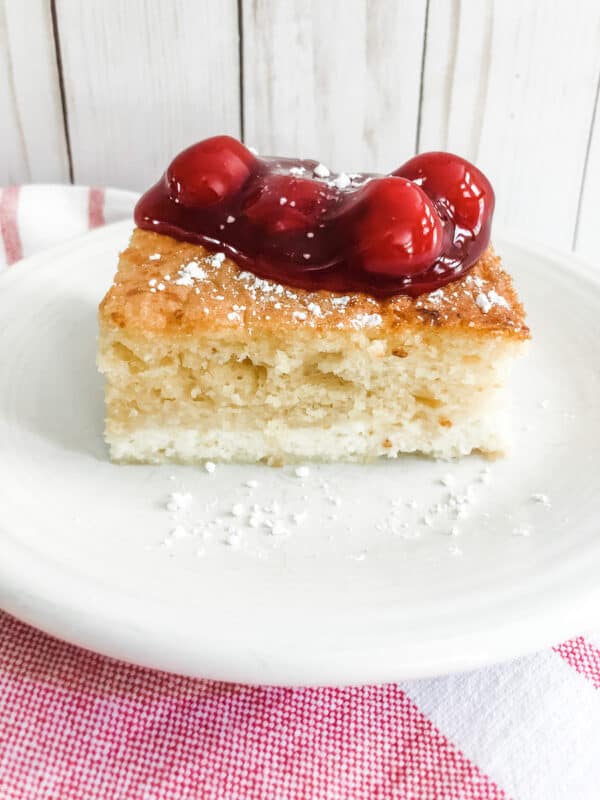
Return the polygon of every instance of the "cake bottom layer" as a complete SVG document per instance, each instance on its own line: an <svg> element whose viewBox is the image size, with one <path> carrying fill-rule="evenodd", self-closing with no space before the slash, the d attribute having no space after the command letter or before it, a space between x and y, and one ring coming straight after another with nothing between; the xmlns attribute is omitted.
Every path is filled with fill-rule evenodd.
<svg viewBox="0 0 600 800"><path fill-rule="evenodd" d="M491 419L468 420L456 423L451 427L426 430L423 425L408 425L397 431L391 430L389 425L350 423L335 424L326 429L290 428L279 423L269 424L262 430L204 430L145 426L107 435L112 460L123 463L171 463L197 464L205 461L262 462L277 465L307 460L365 462L382 456L392 458L404 453L420 453L439 458L452 458L478 452L496 456L504 454L508 445L508 435L505 415L496 412Z"/></svg>
<svg viewBox="0 0 600 800"><path fill-rule="evenodd" d="M278 464L308 460L335 461L362 461L416 452L446 459L477 451L497 455L506 450L506 377L523 343L493 335L475 335L467 331L399 328L382 337L373 332L329 331L325 336L301 331L294 337L248 336L246 330L189 336L145 335L107 326L101 329L99 365L106 378L106 438L114 461L200 463L205 460Z"/></svg>

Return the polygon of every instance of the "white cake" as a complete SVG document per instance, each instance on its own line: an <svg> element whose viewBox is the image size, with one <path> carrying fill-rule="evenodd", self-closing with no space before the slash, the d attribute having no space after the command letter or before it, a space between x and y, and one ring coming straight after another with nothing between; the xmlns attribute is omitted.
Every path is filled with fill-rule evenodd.
<svg viewBox="0 0 600 800"><path fill-rule="evenodd" d="M106 438L114 461L199 463L208 460L281 463L311 459L357 461L417 452L439 457L456 457L476 451L493 455L503 454L507 446L505 383L509 369L529 338L522 307L498 257L489 249L465 277L433 293L414 299L400 294L381 300L359 293L338 294L287 288L240 270L236 263L199 246L135 229L129 248L122 253L115 281L100 306L99 369L106 377Z"/></svg>

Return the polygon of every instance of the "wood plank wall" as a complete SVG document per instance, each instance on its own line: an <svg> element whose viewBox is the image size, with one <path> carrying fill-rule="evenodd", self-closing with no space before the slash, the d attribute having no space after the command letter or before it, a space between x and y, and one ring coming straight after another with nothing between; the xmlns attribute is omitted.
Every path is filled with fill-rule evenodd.
<svg viewBox="0 0 600 800"><path fill-rule="evenodd" d="M600 219L600 3L596 0L373 0L77 0L0 0L0 183L70 181L141 190L159 175L172 155L188 143L221 131L241 137L264 153L314 156L342 170L389 170L418 151L447 148L474 160L490 175L498 194L497 224L514 234L596 258L595 235Z"/></svg>

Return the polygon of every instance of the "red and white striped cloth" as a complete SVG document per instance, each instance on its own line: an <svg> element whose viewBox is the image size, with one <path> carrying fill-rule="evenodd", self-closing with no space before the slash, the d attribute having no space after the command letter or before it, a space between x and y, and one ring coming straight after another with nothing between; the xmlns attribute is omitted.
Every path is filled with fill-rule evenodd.
<svg viewBox="0 0 600 800"><path fill-rule="evenodd" d="M82 234L89 229L130 217L137 198L135 193L118 190L54 185L30 185L26 186L10 186L0 190L0 270L34 253Z"/></svg>
<svg viewBox="0 0 600 800"><path fill-rule="evenodd" d="M450 677L381 686L299 689L238 686L179 677L119 663L56 641L0 612L0 800L501 800L598 800L600 796L600 634L573 639L548 651L495 667ZM38 250L96 226L131 215L135 194L77 187L29 186L5 188L0 195L1 269Z"/></svg>

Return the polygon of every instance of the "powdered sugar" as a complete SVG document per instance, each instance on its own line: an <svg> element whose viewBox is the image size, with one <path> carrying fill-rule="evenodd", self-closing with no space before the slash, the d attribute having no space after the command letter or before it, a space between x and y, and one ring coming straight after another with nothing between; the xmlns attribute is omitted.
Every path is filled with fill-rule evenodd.
<svg viewBox="0 0 600 800"><path fill-rule="evenodd" d="M495 306L502 307L507 309L511 308L504 297L500 295L494 290L490 289L487 294L485 292L481 292L475 297L475 302L479 309L486 315Z"/></svg>
<svg viewBox="0 0 600 800"><path fill-rule="evenodd" d="M166 507L168 511L176 512L187 509L191 506L193 499L191 493L187 492L172 492L169 497Z"/></svg>
<svg viewBox="0 0 600 800"><path fill-rule="evenodd" d="M331 306L337 309L345 309L350 302L351 298L348 296L335 296L330 299Z"/></svg>
<svg viewBox="0 0 600 800"><path fill-rule="evenodd" d="M341 190L348 188L351 184L351 179L347 174L342 172L337 175L332 182L335 187Z"/></svg>
<svg viewBox="0 0 600 800"><path fill-rule="evenodd" d="M359 313L349 320L350 326L356 329L380 326L383 321L381 315L377 313L371 314L363 313Z"/></svg>
<svg viewBox="0 0 600 800"><path fill-rule="evenodd" d="M392 555L399 546L408 548L407 556L420 542L450 556L467 555L474 542L484 537L491 520L490 503L497 493L495 469L475 459L461 463L460 470L441 470L431 461L427 492L412 492L409 479L398 480L399 465L382 471L373 486L368 505L369 523L365 526L364 513L356 503L362 489L364 466L337 465L333 471L331 466L317 464L292 466L275 471L265 467L238 467L225 465L217 479L197 478L194 490L190 489L190 472L185 486L168 494L166 530L158 545L171 558L182 548L191 555L200 548L203 562L232 551L261 559L282 547L290 554L304 552L307 540L313 543L315 558L337 556L359 561ZM550 503L546 494L524 495L506 516L505 537L526 538L535 535L536 526ZM233 487L227 476L232 471L237 474L263 475L263 479L245 477ZM460 539L460 549L443 543L449 539ZM214 472L214 463L206 462L208 471ZM496 517L493 530L499 529Z"/></svg>
<svg viewBox="0 0 600 800"><path fill-rule="evenodd" d="M206 279L207 275L206 271L195 261L190 261L179 269L178 273L179 278L174 281L177 285L192 287L195 281Z"/></svg>
<svg viewBox="0 0 600 800"><path fill-rule="evenodd" d="M217 252L210 256L208 260L212 267L217 268L222 265L226 258L225 254L221 252Z"/></svg>
<svg viewBox="0 0 600 800"><path fill-rule="evenodd" d="M530 497L533 501L546 507L549 508L551 507L551 503L549 498L547 494L541 493L535 493Z"/></svg>
<svg viewBox="0 0 600 800"><path fill-rule="evenodd" d="M314 168L314 175L319 178L326 178L330 176L330 171L324 164L320 163Z"/></svg>
<svg viewBox="0 0 600 800"><path fill-rule="evenodd" d="M442 300L446 299L445 296L444 289L440 288L430 293L425 298L430 302L435 304L439 304Z"/></svg>
<svg viewBox="0 0 600 800"><path fill-rule="evenodd" d="M493 288L488 291L488 298L492 304L508 309L511 307L505 298L497 293Z"/></svg>
<svg viewBox="0 0 600 800"><path fill-rule="evenodd" d="M493 305L485 293L479 293L475 299L476 304L484 314L487 314L491 309Z"/></svg>

